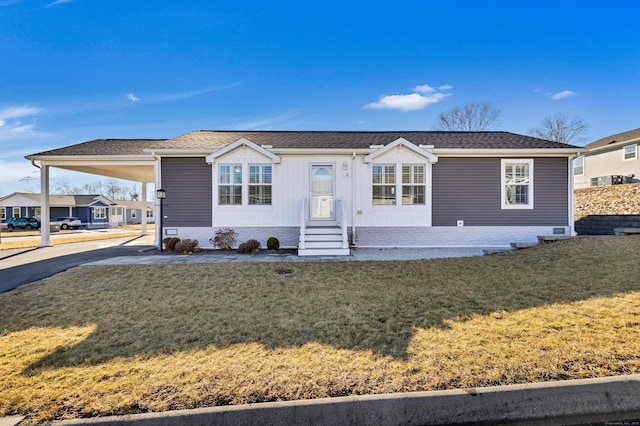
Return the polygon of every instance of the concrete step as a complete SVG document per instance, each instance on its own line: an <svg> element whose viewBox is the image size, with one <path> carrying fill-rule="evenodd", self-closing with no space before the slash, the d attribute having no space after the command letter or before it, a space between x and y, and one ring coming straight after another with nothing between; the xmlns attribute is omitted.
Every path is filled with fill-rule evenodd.
<svg viewBox="0 0 640 426"><path fill-rule="evenodd" d="M538 236L537 238L540 244L541 243L546 243L564 240L572 239L575 237L567 235L563 236L559 235L552 235L550 236Z"/></svg>
<svg viewBox="0 0 640 426"><path fill-rule="evenodd" d="M334 248L336 249L320 248L317 249L313 248L307 248L303 249L298 249L298 256L346 256L350 255L350 249Z"/></svg>
<svg viewBox="0 0 640 426"><path fill-rule="evenodd" d="M517 242L513 242L509 244L511 245L511 247L517 250L520 249L524 249L534 247L540 245L537 243L529 243Z"/></svg>
<svg viewBox="0 0 640 426"><path fill-rule="evenodd" d="M502 248L497 248L483 249L483 254L486 255L498 254L499 253L512 252L516 250L512 247L506 247Z"/></svg>
<svg viewBox="0 0 640 426"><path fill-rule="evenodd" d="M640 234L640 228L614 228L614 232L616 236L630 235L635 234Z"/></svg>

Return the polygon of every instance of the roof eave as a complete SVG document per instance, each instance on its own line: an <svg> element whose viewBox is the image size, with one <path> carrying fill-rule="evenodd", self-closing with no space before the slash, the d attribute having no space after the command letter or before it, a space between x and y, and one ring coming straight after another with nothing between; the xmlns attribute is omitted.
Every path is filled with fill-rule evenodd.
<svg viewBox="0 0 640 426"><path fill-rule="evenodd" d="M477 157L515 156L533 156L540 157L544 156L548 157L559 156L573 156L585 151L579 148L523 148L501 149L478 149L456 148L435 148L433 153L439 156L458 157L466 157L470 156Z"/></svg>

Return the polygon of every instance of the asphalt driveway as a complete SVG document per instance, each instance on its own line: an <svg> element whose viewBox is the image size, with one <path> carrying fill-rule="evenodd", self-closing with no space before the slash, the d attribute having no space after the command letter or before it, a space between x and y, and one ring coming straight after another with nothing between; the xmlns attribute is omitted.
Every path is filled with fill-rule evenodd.
<svg viewBox="0 0 640 426"><path fill-rule="evenodd" d="M9 250L0 252L0 292L10 291L21 285L27 284L56 274L82 264L102 260L113 257L134 255L143 247L147 246L149 237L136 238L125 237L106 240L82 242L27 250Z"/></svg>

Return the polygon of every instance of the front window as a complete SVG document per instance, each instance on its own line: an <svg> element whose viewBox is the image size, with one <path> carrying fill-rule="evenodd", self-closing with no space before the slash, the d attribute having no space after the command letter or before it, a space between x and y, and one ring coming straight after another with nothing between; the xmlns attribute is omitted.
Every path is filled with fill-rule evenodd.
<svg viewBox="0 0 640 426"><path fill-rule="evenodd" d="M218 199L219 205L242 205L242 164L219 164L218 185Z"/></svg>
<svg viewBox="0 0 640 426"><path fill-rule="evenodd" d="M0 220L6 220L6 208L4 207L0 207Z"/></svg>
<svg viewBox="0 0 640 426"><path fill-rule="evenodd" d="M502 208L507 209L522 209L533 208L533 160L520 160L510 159L501 161L502 169Z"/></svg>
<svg viewBox="0 0 640 426"><path fill-rule="evenodd" d="M402 204L406 205L425 204L425 166L422 164L402 164Z"/></svg>
<svg viewBox="0 0 640 426"><path fill-rule="evenodd" d="M12 212L12 217L16 218L19 217L20 217L20 207L13 207Z"/></svg>
<svg viewBox="0 0 640 426"><path fill-rule="evenodd" d="M395 175L395 164L375 164L372 166L373 194L373 205L392 205L396 204L395 187L396 180Z"/></svg>
<svg viewBox="0 0 640 426"><path fill-rule="evenodd" d="M624 160L635 160L637 157L637 146L638 145L634 144L633 145L629 145L624 147Z"/></svg>
<svg viewBox="0 0 640 426"><path fill-rule="evenodd" d="M131 211L131 218L135 219L136 217L137 219L137 210L133 209Z"/></svg>
<svg viewBox="0 0 640 426"><path fill-rule="evenodd" d="M584 156L578 156L574 161L573 169L574 171L574 175L577 176L583 176L584 174Z"/></svg>
<svg viewBox="0 0 640 426"><path fill-rule="evenodd" d="M271 205L272 199L272 165L268 164L249 164L249 177L248 192L249 198L248 203L251 205Z"/></svg>
<svg viewBox="0 0 640 426"><path fill-rule="evenodd" d="M154 217L153 210L148 208L146 211L146 217L148 218L152 218Z"/></svg>
<svg viewBox="0 0 640 426"><path fill-rule="evenodd" d="M93 215L94 219L105 219L106 217L106 207L94 207L93 211Z"/></svg>

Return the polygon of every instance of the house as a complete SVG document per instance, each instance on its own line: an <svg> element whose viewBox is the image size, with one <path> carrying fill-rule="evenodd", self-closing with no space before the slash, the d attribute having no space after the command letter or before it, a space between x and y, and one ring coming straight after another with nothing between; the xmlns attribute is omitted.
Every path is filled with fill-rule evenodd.
<svg viewBox="0 0 640 426"><path fill-rule="evenodd" d="M40 162L42 186L48 185L48 167L59 167L143 182L142 194L146 194L146 184L152 182L166 192L161 220L157 222L156 243L168 236L197 239L203 247L211 246L216 229L232 228L239 234L238 243L253 238L265 245L269 236L279 238L281 247L297 247L300 255L348 254L351 247L404 247L507 246L512 242L534 242L538 235L573 235L573 188L571 162L579 151L578 147L507 132L384 131L376 132L329 131L194 131L172 139L158 140L134 140L100 139L27 156L29 160Z"/></svg>
<svg viewBox="0 0 640 426"><path fill-rule="evenodd" d="M638 144L640 140L640 128L602 138L585 146L586 152L575 159L573 165L574 180L576 188L626 183L640 183L640 161L638 157Z"/></svg>
<svg viewBox="0 0 640 426"><path fill-rule="evenodd" d="M84 227L95 228L117 226L123 222L123 208L118 206L115 202L101 195L49 195L49 219L68 216L79 217ZM17 192L4 197L0 198L0 213L1 223L5 226L9 217L34 217L42 221L41 206L41 194Z"/></svg>
<svg viewBox="0 0 640 426"><path fill-rule="evenodd" d="M143 214L145 215L147 223L155 223L154 207L153 204L147 202L136 200L115 200L118 206L123 207L123 219L125 224L141 224Z"/></svg>

